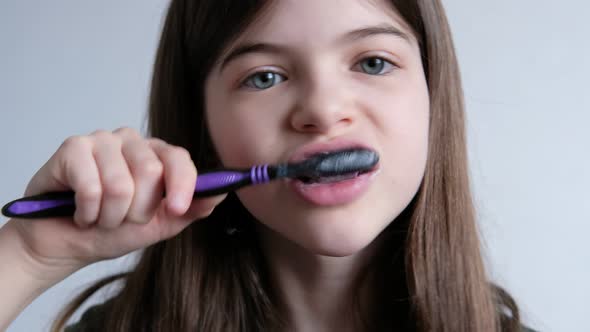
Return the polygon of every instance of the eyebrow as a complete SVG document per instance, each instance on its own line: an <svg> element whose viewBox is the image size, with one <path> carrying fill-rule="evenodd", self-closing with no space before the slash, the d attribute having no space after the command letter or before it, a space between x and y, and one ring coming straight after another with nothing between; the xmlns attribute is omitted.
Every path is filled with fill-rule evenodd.
<svg viewBox="0 0 590 332"><path fill-rule="evenodd" d="M364 38L376 35L380 35L384 34L387 35L391 35L400 38L409 43L411 39L410 39L409 35L404 32L398 28L390 24L384 24L386 23L375 26L371 26L351 31L345 34L342 41L353 41Z"/></svg>
<svg viewBox="0 0 590 332"><path fill-rule="evenodd" d="M238 45L223 58L219 70L220 73L231 61L248 54L257 53L277 54L286 53L287 49L288 48L277 44L253 42ZM366 27L354 30L344 34L340 41L342 43L355 41L377 35L391 35L410 43L410 36L398 28L390 24L381 24L379 25Z"/></svg>

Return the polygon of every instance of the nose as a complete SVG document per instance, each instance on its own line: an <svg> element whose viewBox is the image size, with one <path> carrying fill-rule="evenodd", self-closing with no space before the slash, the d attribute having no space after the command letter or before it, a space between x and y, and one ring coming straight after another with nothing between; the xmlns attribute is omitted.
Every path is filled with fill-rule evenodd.
<svg viewBox="0 0 590 332"><path fill-rule="evenodd" d="M344 83L334 79L316 77L305 84L301 87L297 102L292 110L290 117L291 126L298 132L324 134L340 131L352 125L355 121L354 98L354 92L347 89Z"/></svg>

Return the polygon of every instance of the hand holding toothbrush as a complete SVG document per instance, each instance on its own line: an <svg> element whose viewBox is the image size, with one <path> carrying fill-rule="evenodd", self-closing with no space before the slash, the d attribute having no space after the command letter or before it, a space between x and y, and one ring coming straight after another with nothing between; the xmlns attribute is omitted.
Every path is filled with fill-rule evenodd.
<svg viewBox="0 0 590 332"><path fill-rule="evenodd" d="M226 193L206 198L193 199L197 172L188 152L183 148L171 145L159 139L143 139L134 129L122 128L112 132L98 131L86 136L77 136L68 138L30 180L24 195L29 196L51 192L74 190L76 208L73 217L50 217L39 220L10 219L0 232L9 232L18 238L28 261L35 262L35 271L43 271L44 277L51 278L51 274L59 275L72 272L93 262L118 257L176 235L192 222L205 217L225 198Z"/></svg>

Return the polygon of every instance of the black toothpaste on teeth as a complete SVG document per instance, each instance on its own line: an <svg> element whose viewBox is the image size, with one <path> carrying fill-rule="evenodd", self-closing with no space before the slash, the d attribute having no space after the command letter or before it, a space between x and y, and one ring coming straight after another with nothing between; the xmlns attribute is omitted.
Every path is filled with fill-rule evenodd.
<svg viewBox="0 0 590 332"><path fill-rule="evenodd" d="M326 177L322 177L315 179L309 178L301 179L302 182L307 184L318 183L322 184L323 183L329 183L342 181L351 179L355 178L361 173L357 172L354 172L356 173L352 173L340 175Z"/></svg>
<svg viewBox="0 0 590 332"><path fill-rule="evenodd" d="M295 177L305 183L323 183L341 181L353 178L361 174L370 172L377 163L379 159L377 154L373 151L365 149L353 148L327 153L319 153L300 163L298 167L293 170L299 176Z"/></svg>

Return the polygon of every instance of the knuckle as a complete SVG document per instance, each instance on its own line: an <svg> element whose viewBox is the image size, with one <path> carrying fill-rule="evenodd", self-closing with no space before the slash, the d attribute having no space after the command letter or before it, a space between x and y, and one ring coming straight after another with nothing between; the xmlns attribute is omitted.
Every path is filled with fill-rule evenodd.
<svg viewBox="0 0 590 332"><path fill-rule="evenodd" d="M124 126L125 127L120 127L114 130L113 133L116 134L124 136L136 137L140 136L138 132L134 129L130 127Z"/></svg>
<svg viewBox="0 0 590 332"><path fill-rule="evenodd" d="M61 145L59 149L62 150L70 151L88 147L91 145L91 139L86 136L81 136L77 135L75 136L71 136L65 139L63 143Z"/></svg>
<svg viewBox="0 0 590 332"><path fill-rule="evenodd" d="M104 179L103 187L104 194L113 197L123 198L128 197L133 195L134 191L133 184L126 176L118 175L113 175Z"/></svg>
<svg viewBox="0 0 590 332"><path fill-rule="evenodd" d="M76 191L82 201L94 201L100 199L102 195L102 188L100 184L95 182L90 183L86 184L82 188Z"/></svg>
<svg viewBox="0 0 590 332"><path fill-rule="evenodd" d="M174 158L180 158L189 159L191 158L190 154L187 149L184 148L179 146L174 146L169 149L169 154Z"/></svg>
<svg viewBox="0 0 590 332"><path fill-rule="evenodd" d="M97 142L95 143L102 145L106 145L121 146L122 144L122 138L116 135L115 135L111 132L104 130L98 130L89 136L92 138Z"/></svg>
<svg viewBox="0 0 590 332"><path fill-rule="evenodd" d="M144 176L155 177L160 176L162 173L164 168L162 163L158 160L152 159L148 159L150 160L143 161L139 163L139 166L137 170L138 174Z"/></svg>
<svg viewBox="0 0 590 332"><path fill-rule="evenodd" d="M98 129L91 133L90 136L99 137L103 138L106 137L112 137L113 134L109 131L102 129Z"/></svg>
<svg viewBox="0 0 590 332"><path fill-rule="evenodd" d="M164 144L165 142L165 141L157 137L150 137L146 139L146 142L149 144Z"/></svg>

